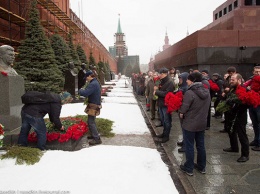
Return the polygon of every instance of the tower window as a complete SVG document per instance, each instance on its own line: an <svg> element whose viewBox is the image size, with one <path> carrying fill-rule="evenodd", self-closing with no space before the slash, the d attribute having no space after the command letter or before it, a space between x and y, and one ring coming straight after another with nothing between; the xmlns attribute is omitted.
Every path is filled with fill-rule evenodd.
<svg viewBox="0 0 260 194"><path fill-rule="evenodd" d="M226 15L227 13L227 8L224 8L223 13L224 11L223 15Z"/></svg>
<svg viewBox="0 0 260 194"><path fill-rule="evenodd" d="M256 5L260 5L260 0L256 0Z"/></svg>
<svg viewBox="0 0 260 194"><path fill-rule="evenodd" d="M238 7L238 3L237 0L234 2L234 9Z"/></svg>
<svg viewBox="0 0 260 194"><path fill-rule="evenodd" d="M219 19L218 18L218 14L216 12L215 16L215 20Z"/></svg>
<svg viewBox="0 0 260 194"><path fill-rule="evenodd" d="M229 12L232 11L232 5L231 3L228 7L228 10Z"/></svg>

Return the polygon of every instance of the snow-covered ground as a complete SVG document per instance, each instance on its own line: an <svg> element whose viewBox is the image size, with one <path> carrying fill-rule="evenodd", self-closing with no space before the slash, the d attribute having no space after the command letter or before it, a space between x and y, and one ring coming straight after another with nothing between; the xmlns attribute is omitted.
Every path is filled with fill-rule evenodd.
<svg viewBox="0 0 260 194"><path fill-rule="evenodd" d="M165 194L169 194L178 193L169 173L167 166L162 161L159 153L154 149L126 146L116 146L100 145L73 152L59 151L46 151L40 161L40 162L32 166L20 165L15 165L15 159L7 159L0 161L0 173L1 177L0 189L0 193L8 192L16 194L28 193L32 194L47 193L96 194L156 194L160 193ZM130 88L124 88L130 83L123 77L119 80L113 80L112 82L116 84L107 97L104 97L100 117L109 119L114 121L113 132L117 134L143 134L149 132L135 98ZM85 106L81 103L63 105L62 110L61 117L72 116L84 114Z"/></svg>

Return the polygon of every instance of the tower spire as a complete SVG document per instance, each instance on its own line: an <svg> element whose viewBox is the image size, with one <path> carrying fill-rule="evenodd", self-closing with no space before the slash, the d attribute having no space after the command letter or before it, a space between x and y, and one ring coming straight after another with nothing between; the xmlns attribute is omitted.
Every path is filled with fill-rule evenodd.
<svg viewBox="0 0 260 194"><path fill-rule="evenodd" d="M118 24L117 33L122 33L122 31L120 21L120 14L117 15L119 15Z"/></svg>

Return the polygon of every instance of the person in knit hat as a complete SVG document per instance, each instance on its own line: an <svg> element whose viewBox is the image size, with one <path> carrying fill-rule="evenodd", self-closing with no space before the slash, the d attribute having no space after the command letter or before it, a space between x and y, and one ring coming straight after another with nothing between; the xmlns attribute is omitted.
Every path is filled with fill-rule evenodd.
<svg viewBox="0 0 260 194"><path fill-rule="evenodd" d="M193 174L193 168L197 169L201 173L205 174L206 160L206 154L204 142L204 134L207 126L207 122L208 108L211 100L209 90L203 85L202 80L202 74L198 72L194 72L189 75L187 79L188 89L184 95L182 105L179 111L179 116L181 120L181 126L183 130L185 149L186 160L184 164L180 165L180 169L191 177ZM197 154L197 163L194 164L194 142L196 142Z"/></svg>
<svg viewBox="0 0 260 194"><path fill-rule="evenodd" d="M47 130L44 120L45 115L48 114L50 121L54 124L55 128L60 130L64 130L64 127L61 122L59 116L60 118L61 109L63 104L70 103L73 99L70 93L66 92L63 92L59 94L48 92L28 91L21 97L24 105L21 110L22 124L21 129L18 140L18 145L25 146L29 145L27 140L28 138L29 131L33 128L37 135L37 147L41 150L46 150Z"/></svg>

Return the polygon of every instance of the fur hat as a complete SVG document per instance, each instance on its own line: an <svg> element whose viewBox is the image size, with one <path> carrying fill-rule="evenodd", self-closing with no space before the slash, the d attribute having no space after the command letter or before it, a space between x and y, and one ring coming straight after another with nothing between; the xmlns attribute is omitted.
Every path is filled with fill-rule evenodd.
<svg viewBox="0 0 260 194"><path fill-rule="evenodd" d="M68 92L62 92L61 94L60 92L61 103L63 104L70 103L73 99L70 93Z"/></svg>
<svg viewBox="0 0 260 194"><path fill-rule="evenodd" d="M202 80L202 74L198 72L194 72L194 73L189 74L187 79L193 82L201 82Z"/></svg>

